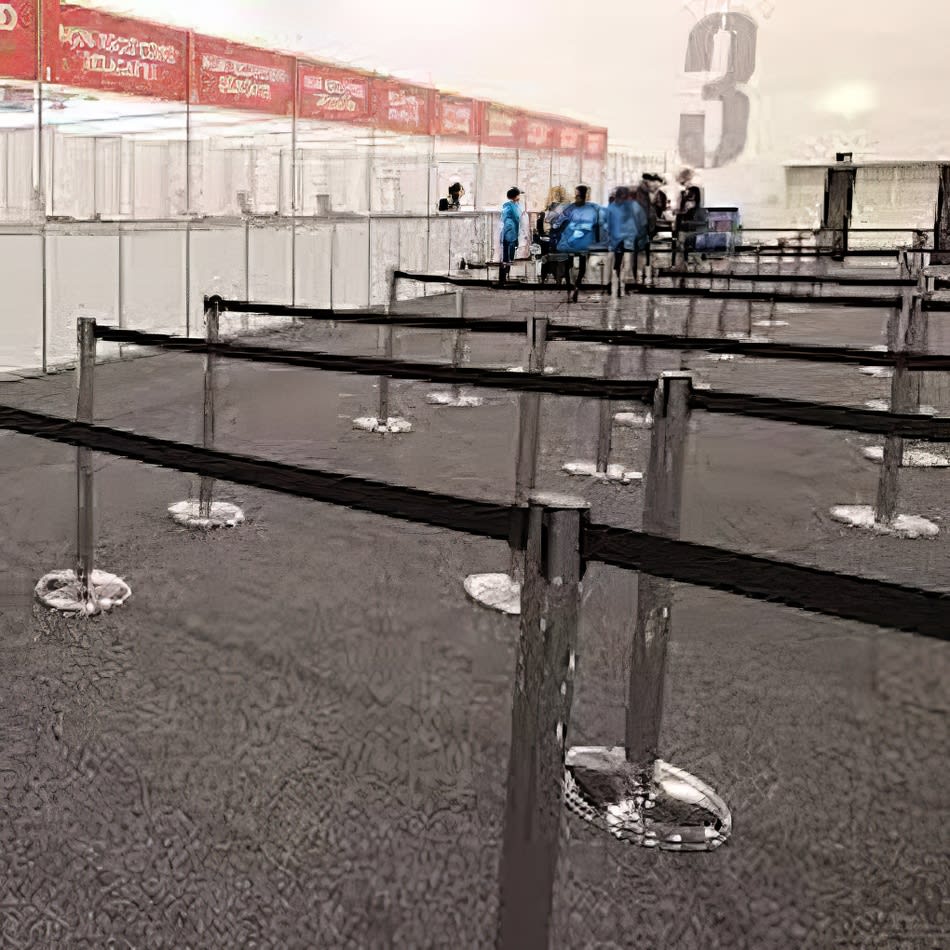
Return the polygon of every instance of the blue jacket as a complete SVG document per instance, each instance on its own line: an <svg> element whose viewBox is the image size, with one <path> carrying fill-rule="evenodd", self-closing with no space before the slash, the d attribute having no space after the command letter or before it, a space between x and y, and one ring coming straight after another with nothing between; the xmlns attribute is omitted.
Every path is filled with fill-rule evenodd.
<svg viewBox="0 0 950 950"><path fill-rule="evenodd" d="M501 211L502 241L518 242L520 233L520 222L522 210L519 203L509 200L504 203Z"/></svg>
<svg viewBox="0 0 950 950"><path fill-rule="evenodd" d="M572 253L588 251L599 239L598 226L604 223L603 209L597 204L589 202L582 205L570 204L552 223L553 227L565 223L558 245L558 251Z"/></svg>
<svg viewBox="0 0 950 950"><path fill-rule="evenodd" d="M630 251L644 249L649 241L649 221L642 207L635 199L612 203L607 209L607 228L609 235L609 250L616 251L622 249Z"/></svg>

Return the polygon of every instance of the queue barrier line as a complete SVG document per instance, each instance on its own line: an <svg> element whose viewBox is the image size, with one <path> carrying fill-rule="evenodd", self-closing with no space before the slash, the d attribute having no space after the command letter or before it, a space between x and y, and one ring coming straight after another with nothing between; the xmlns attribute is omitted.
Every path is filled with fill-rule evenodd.
<svg viewBox="0 0 950 950"><path fill-rule="evenodd" d="M375 357L349 356L313 351L296 351L267 347L251 347L116 328L96 326L96 338L105 341L208 354L234 359L428 382L436 382L576 397L647 402L652 399L657 385L655 380L631 380L548 375L541 373L517 373ZM798 400L693 389L690 399L691 406L705 410L833 429L883 435L896 435L915 440L950 442L950 417L934 417L908 413L893 413Z"/></svg>
<svg viewBox="0 0 950 950"><path fill-rule="evenodd" d="M526 508L441 494L342 473L318 470L236 453L220 451L17 408L0 406L1 429L178 471L193 474L495 540L509 539L512 528L523 535L526 529ZM945 640L950 638L950 594L818 569L606 525L587 524L582 532L581 555L586 562L598 562L758 600L767 600L815 613Z"/></svg>

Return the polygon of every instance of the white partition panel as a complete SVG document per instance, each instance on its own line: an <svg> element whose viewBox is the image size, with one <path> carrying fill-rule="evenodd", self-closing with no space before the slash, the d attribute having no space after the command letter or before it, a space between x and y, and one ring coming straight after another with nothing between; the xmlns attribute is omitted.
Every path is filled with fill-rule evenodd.
<svg viewBox="0 0 950 950"><path fill-rule="evenodd" d="M47 362L50 367L74 362L76 357L76 320L82 316L93 316L102 325L118 326L118 298L119 250L116 228L105 230L92 225L50 229L47 238ZM117 346L109 344L99 344L99 356L106 358L117 354Z"/></svg>
<svg viewBox="0 0 950 950"><path fill-rule="evenodd" d="M368 221L364 218L353 220L340 220L336 222L333 261L333 308L338 309L366 308L369 303L369 262L370 254Z"/></svg>
<svg viewBox="0 0 950 950"><path fill-rule="evenodd" d="M249 299L256 301L271 302L290 305L292 301L292 229L289 223L251 221L247 232L249 241Z"/></svg>
<svg viewBox="0 0 950 950"><path fill-rule="evenodd" d="M399 252L399 266L401 270L409 272L425 272L427 264L426 231L426 218L401 218L400 223ZM425 295L426 285L417 282L401 281L398 290L398 299L407 299Z"/></svg>
<svg viewBox="0 0 950 950"><path fill-rule="evenodd" d="M452 251L451 246L452 223L450 217L446 215L437 215L428 219L428 265L427 270L432 273L447 273L450 268L450 264Z"/></svg>
<svg viewBox="0 0 950 950"><path fill-rule="evenodd" d="M204 330L203 299L205 295L218 294L225 298L246 299L245 244L246 231L243 223L231 225L213 225L201 223L191 225L190 250L190 331L192 335L202 335Z"/></svg>
<svg viewBox="0 0 950 950"><path fill-rule="evenodd" d="M370 306L388 305L390 295L389 272L398 268L400 245L400 220L393 218L372 218L369 223L370 227L371 269L371 289Z"/></svg>
<svg viewBox="0 0 950 950"><path fill-rule="evenodd" d="M330 221L310 220L297 222L296 251L296 301L298 305L319 308L330 308L332 276L331 256L333 252L333 225Z"/></svg>
<svg viewBox="0 0 950 950"><path fill-rule="evenodd" d="M38 233L23 232L0 235L0 285L3 289L4 304L0 311L0 372L19 369L38 369L43 364L42 271L42 238Z"/></svg>
<svg viewBox="0 0 950 950"><path fill-rule="evenodd" d="M184 335L186 331L186 233L181 225L123 225L119 234L122 264L120 304L120 325L129 328Z"/></svg>

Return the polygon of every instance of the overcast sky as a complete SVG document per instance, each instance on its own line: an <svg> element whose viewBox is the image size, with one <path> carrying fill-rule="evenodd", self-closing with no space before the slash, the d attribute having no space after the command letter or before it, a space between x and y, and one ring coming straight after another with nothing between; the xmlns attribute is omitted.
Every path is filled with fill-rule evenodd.
<svg viewBox="0 0 950 950"><path fill-rule="evenodd" d="M80 0L82 5L131 14L252 43L337 60L528 108L564 114L609 127L612 140L652 149L673 148L684 87L683 69L687 36L698 15L723 8L720 0L603 0L588 4L565 0L250 0ZM733 0L732 9L750 8L760 27L753 95L769 101L756 133L758 142L791 149L811 134L862 133L888 153L910 155L932 140L950 146L950 111L945 104L950 82L950 56L946 53L950 24L950 0Z"/></svg>

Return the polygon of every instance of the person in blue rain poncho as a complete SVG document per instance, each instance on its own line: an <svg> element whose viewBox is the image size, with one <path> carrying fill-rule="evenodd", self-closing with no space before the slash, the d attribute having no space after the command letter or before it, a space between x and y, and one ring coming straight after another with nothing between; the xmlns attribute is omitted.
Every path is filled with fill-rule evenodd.
<svg viewBox="0 0 950 950"><path fill-rule="evenodd" d="M606 220L608 235L608 247L614 255L614 264L613 269L617 279L617 296L623 296L622 273L625 253L634 252L634 279L637 280L637 253L645 248L649 242L649 223L646 213L629 188L621 186L616 189L614 200L607 209Z"/></svg>
<svg viewBox="0 0 950 950"><path fill-rule="evenodd" d="M575 254L580 258L572 298L575 303L578 298L578 292L586 273L588 252L603 240L601 234L605 226L604 209L592 202L588 202L589 188L585 185L579 185L575 190L575 201L561 212L551 223L553 228L561 228L561 234L557 249L561 253Z"/></svg>
<svg viewBox="0 0 950 950"><path fill-rule="evenodd" d="M501 228L502 262L499 275L499 283L505 283L509 275L511 262L518 246L521 227L521 220L522 210L519 204L521 193L516 186L507 191L507 200L501 208Z"/></svg>

